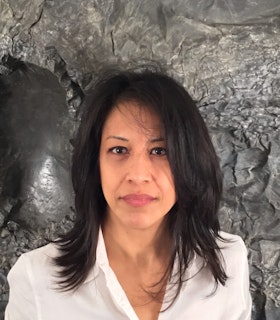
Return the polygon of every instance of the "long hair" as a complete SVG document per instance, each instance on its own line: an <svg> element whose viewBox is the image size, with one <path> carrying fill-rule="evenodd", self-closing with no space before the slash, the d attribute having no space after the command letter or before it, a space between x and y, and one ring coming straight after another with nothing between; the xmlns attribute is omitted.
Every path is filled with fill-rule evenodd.
<svg viewBox="0 0 280 320"><path fill-rule="evenodd" d="M99 230L105 219L106 203L101 186L99 168L99 151L103 126L111 110L121 101L128 101L132 100L156 112L162 122L168 153L168 158L173 175L177 200L174 206L167 215L167 223L173 242L172 251L168 272L172 271L176 257L178 257L178 269L176 275L177 297L185 278L186 271L195 254L199 255L204 260L204 266L208 268L212 274L216 285L225 284L227 277L222 264L220 250L216 241L219 236L220 227L217 214L222 190L222 176L217 157L209 136L207 128L194 102L181 84L162 72L146 70L140 72L132 71L114 72L100 79L96 84L93 92L87 100L81 123L74 145L72 168L72 178L75 195L76 220L71 231L57 241L61 253L55 260L56 265L62 267L59 284L63 290L71 290L76 289L81 285L96 262L96 252Z"/></svg>

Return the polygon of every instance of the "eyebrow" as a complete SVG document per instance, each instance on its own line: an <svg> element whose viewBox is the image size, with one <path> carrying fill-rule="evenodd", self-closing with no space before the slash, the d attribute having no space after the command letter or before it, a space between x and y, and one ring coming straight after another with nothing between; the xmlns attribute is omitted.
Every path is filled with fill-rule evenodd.
<svg viewBox="0 0 280 320"><path fill-rule="evenodd" d="M129 140L123 137L117 136L108 136L106 139L106 140L111 139L115 139L123 141L129 141Z"/></svg>
<svg viewBox="0 0 280 320"><path fill-rule="evenodd" d="M158 137L160 138L155 138L150 140L150 142L154 143L155 142L161 142L166 140L162 137Z"/></svg>
<svg viewBox="0 0 280 320"><path fill-rule="evenodd" d="M126 138L119 136L109 136L105 139L107 140L110 139L114 139L122 141L124 141L128 142L129 140ZM160 138L154 138L149 140L149 142L151 142L152 143L165 141L166 140L162 137L158 137Z"/></svg>

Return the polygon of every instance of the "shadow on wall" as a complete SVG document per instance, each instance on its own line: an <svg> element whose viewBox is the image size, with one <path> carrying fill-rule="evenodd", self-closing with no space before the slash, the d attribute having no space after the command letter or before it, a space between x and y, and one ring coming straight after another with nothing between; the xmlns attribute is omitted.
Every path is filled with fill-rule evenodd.
<svg viewBox="0 0 280 320"><path fill-rule="evenodd" d="M1 249L0 272L0 319L8 298L8 289L6 277L8 271L21 253L39 246L45 243L45 238L52 237L58 232L62 232L70 226L73 215L72 207L73 197L69 171L70 165L71 145L69 141L75 127L75 121L69 117L66 101L66 94L53 74L47 70L9 58L7 62L9 69L9 74L0 77L0 245Z"/></svg>
<svg viewBox="0 0 280 320"><path fill-rule="evenodd" d="M69 157L71 150L69 139L71 125L65 100L65 93L58 83L57 79L50 72L32 65L20 64L9 75L1 79L4 90L4 97L9 95L7 100L0 106L1 125L0 129L2 133L1 144L1 165L2 177L0 194L1 198L1 207L12 208L5 211L4 220L12 220L34 229L45 226L48 221L60 219L68 212L71 201L71 192L69 176Z"/></svg>

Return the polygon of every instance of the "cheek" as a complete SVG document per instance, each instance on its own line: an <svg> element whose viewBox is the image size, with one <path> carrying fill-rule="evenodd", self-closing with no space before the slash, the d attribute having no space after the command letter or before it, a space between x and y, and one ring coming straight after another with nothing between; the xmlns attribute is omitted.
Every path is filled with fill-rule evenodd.
<svg viewBox="0 0 280 320"><path fill-rule="evenodd" d="M174 199L176 197L175 192L175 188L174 179L170 169L169 166L165 168L161 168L160 172L159 172L156 174L158 183L160 185L163 192L165 194L168 196L172 197L173 195Z"/></svg>
<svg viewBox="0 0 280 320"><path fill-rule="evenodd" d="M165 167L163 171L163 175L165 176L166 183L169 187L170 188L175 190L175 187L173 175L171 171L170 167L169 165Z"/></svg>
<svg viewBox="0 0 280 320"><path fill-rule="evenodd" d="M109 201L113 199L116 192L118 188L119 180L118 175L115 168L114 171L110 166L102 164L100 166L100 177L101 187L105 198L108 203Z"/></svg>
<svg viewBox="0 0 280 320"><path fill-rule="evenodd" d="M100 157L99 165L100 175L100 179L101 185L103 192L103 193L106 198L106 194L109 186L108 179L108 170L104 164L104 161L101 155Z"/></svg>

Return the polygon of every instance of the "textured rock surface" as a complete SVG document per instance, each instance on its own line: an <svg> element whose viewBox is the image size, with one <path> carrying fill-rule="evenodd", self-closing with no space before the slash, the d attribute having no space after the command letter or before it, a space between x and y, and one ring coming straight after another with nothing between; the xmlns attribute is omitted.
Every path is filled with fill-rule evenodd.
<svg viewBox="0 0 280 320"><path fill-rule="evenodd" d="M251 290L254 301L253 320L266 319L275 320L280 318L280 273L279 269L280 235L280 77L280 0L195 0L160 0L128 1L120 0L74 1L28 0L22 1L0 0L0 91L0 298L2 311L8 296L6 274L20 253L45 243L44 237L53 235L70 227L73 216L71 209L71 191L68 173L71 145L69 141L76 130L79 108L85 92L91 87L94 76L101 66L111 63L126 66L140 64L154 59L165 65L175 77L182 81L195 100L208 125L224 171L224 194L221 210L221 222L224 229L241 235L248 246L251 276ZM15 58L35 65L20 65Z"/></svg>

